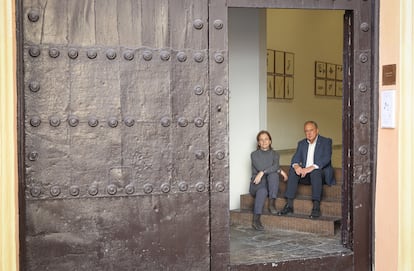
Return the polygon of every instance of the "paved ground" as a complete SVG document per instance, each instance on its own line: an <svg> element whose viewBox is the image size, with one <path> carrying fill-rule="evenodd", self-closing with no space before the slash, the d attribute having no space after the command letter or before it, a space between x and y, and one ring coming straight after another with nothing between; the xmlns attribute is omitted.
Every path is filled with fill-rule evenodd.
<svg viewBox="0 0 414 271"><path fill-rule="evenodd" d="M324 237L313 234L282 230L274 231L257 231L251 228L247 228L243 226L231 226L230 259L231 264L247 264L273 262L280 262L295 259L305 259L331 255L341 253L349 253L349 250L343 247L340 240L340 233L333 237Z"/></svg>

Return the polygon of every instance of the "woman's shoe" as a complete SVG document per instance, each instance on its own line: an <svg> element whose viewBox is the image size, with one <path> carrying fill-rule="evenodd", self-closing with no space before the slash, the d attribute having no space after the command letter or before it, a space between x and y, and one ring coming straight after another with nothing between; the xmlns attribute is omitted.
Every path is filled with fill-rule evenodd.
<svg viewBox="0 0 414 271"><path fill-rule="evenodd" d="M260 214L254 214L253 217L253 221L252 226L255 230L262 231L264 230L264 228L260 220Z"/></svg>

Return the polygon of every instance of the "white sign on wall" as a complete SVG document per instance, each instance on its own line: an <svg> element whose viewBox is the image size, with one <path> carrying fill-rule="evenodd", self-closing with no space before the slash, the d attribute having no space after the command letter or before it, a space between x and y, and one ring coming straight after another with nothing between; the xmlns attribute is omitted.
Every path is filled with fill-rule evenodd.
<svg viewBox="0 0 414 271"><path fill-rule="evenodd" d="M395 95L396 91L394 90L387 90L381 92L381 111L380 109L381 117L381 128L395 128Z"/></svg>

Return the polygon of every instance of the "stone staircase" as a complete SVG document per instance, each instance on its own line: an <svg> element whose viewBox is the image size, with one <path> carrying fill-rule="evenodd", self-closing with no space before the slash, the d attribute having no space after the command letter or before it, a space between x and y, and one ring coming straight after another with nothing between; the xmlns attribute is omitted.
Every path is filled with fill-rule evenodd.
<svg viewBox="0 0 414 271"><path fill-rule="evenodd" d="M294 213L286 216L279 216L270 214L268 210L268 201L266 201L261 220L266 230L274 230L281 229L314 233L322 235L333 236L340 229L340 225L342 214L341 202L342 180L342 168L335 168L335 176L337 181L336 185L332 186L324 185L323 190L323 194L321 204L321 217L317 219L308 218L312 208L311 193L311 186L299 184L298 189L294 203ZM252 221L252 213L254 202L253 197L249 194L244 194L240 196L240 209L230 211L231 225L242 225L251 227ZM285 181L280 181L278 197L276 203L276 210L282 210L286 202L284 195L287 185ZM288 172L289 166L281 166L282 169Z"/></svg>

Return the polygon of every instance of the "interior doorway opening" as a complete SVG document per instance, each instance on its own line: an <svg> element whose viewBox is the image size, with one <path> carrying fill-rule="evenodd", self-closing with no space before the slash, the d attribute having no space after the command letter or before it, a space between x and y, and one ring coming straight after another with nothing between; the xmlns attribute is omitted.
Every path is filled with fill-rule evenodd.
<svg viewBox="0 0 414 271"><path fill-rule="evenodd" d="M248 194L249 180L251 172L250 154L256 147L256 135L258 131L264 129L269 131L273 137L272 146L281 155L280 164L288 166L297 144L303 137L303 123L308 120L314 120L319 124L320 134L333 139L332 165L340 170L342 166L342 126L343 112L342 108L343 76L343 19L345 11L339 10L322 10L252 9L245 8L241 9L229 9L229 68L230 108L229 112L230 185L230 210L243 208L241 195ZM341 234L336 234L337 245L341 243Z"/></svg>

